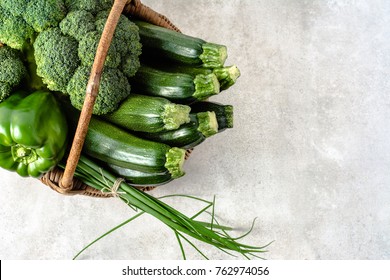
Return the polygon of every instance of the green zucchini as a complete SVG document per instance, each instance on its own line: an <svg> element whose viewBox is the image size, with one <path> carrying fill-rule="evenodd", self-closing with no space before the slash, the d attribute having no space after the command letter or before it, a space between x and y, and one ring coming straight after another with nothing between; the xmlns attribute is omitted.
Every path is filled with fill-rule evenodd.
<svg viewBox="0 0 390 280"><path fill-rule="evenodd" d="M154 57L158 59L165 59L179 63L212 68L222 67L227 58L227 50L226 46L207 42L199 38L193 37L145 22L133 20L134 22L139 28L139 32L144 56L150 57Z"/></svg>
<svg viewBox="0 0 390 280"><path fill-rule="evenodd" d="M174 179L184 175L182 168L185 158L185 150L160 143L140 138L106 121L101 120L95 116L92 116L84 143L82 152L93 158L109 164L113 164L118 166L143 172L158 173L169 172ZM73 111L69 111L67 115L70 124L73 128L77 126L78 118L78 114Z"/></svg>
<svg viewBox="0 0 390 280"><path fill-rule="evenodd" d="M183 149L189 149L193 148L201 143L208 137L212 136L218 132L218 125L215 113L213 112L201 112L199 113L190 115L191 119L189 123L183 125L179 128L175 130L167 131L156 133L142 133L138 136L154 141L166 144L172 146L179 147Z"/></svg>
<svg viewBox="0 0 390 280"><path fill-rule="evenodd" d="M204 100L220 92L220 86L217 77L213 73L205 75L201 74L195 76L183 73L172 73L145 66L141 66L134 77L130 80L133 90L138 93L148 95L162 97L166 98L176 103L191 103L200 100Z"/></svg>
<svg viewBox="0 0 390 280"><path fill-rule="evenodd" d="M119 177L124 178L130 185L137 186L156 186L164 184L169 182L173 180L172 176L168 171L162 172L153 172L155 173L144 172L127 168L125 168L112 164L107 164L107 168Z"/></svg>
<svg viewBox="0 0 390 280"><path fill-rule="evenodd" d="M191 104L191 112L195 113L202 112L212 111L215 112L217 118L218 124L218 132L222 132L224 130L228 128L233 128L233 106L231 105L226 105L215 102L203 101L205 102L198 102Z"/></svg>
<svg viewBox="0 0 390 280"><path fill-rule="evenodd" d="M123 128L134 131L151 132L158 132L160 131L177 129L181 125L190 121L189 115L191 108L186 105L182 105L173 103L167 99L159 97L141 95L132 93L129 97L122 102L117 110L112 113L103 116L104 119Z"/></svg>
<svg viewBox="0 0 390 280"><path fill-rule="evenodd" d="M154 59L144 59L142 62L149 66L153 67L160 70L169 72L174 73L182 73L189 74L195 76L199 74L206 75L211 74L211 73L215 74L219 82L220 86L220 90L225 90L234 85L241 74L240 71L236 65L227 66L216 68L212 68L198 67L189 65L179 64L175 64L158 61Z"/></svg>

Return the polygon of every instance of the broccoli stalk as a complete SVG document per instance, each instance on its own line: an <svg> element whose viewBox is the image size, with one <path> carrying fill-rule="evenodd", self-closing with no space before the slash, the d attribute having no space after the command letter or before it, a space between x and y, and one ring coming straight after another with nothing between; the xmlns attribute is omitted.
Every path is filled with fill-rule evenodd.
<svg viewBox="0 0 390 280"><path fill-rule="evenodd" d="M24 83L24 87L32 91L39 90L46 90L47 86L43 81L41 77L37 75L37 66L35 60L34 50L32 45L27 45L23 50L23 55L25 58L24 64L26 65L27 71L28 72L27 77L27 81L28 82Z"/></svg>

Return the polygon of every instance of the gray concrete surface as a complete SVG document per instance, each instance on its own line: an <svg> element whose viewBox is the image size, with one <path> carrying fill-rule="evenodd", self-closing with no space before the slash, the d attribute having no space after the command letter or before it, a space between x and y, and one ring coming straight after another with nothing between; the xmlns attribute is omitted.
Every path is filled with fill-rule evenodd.
<svg viewBox="0 0 390 280"><path fill-rule="evenodd" d="M390 66L390 1L292 0L264 1L244 0L158 1L144 0L145 3L171 18L185 33L228 45L229 52L228 64L237 64L243 73L235 87L212 99L235 106L235 128L212 138L195 150L185 167L187 176L152 193L156 196L173 193L191 194L209 199L216 195L216 210L222 222L236 227L235 236L249 228L253 218L257 217L255 229L244 241L259 245L274 241L264 256L269 259L390 259L390 128L389 124L390 112L389 84ZM133 215L121 201L59 196L33 179L21 179L7 171L0 171L1 184L0 203L0 259L71 259L76 252L93 239ZM81 257L85 259L181 259L181 254L173 233L153 218L145 216L116 232L92 247ZM174 198L166 201L187 213L192 213L201 207L184 199ZM215 259L229 259L233 258L209 247L197 244L209 257ZM202 258L187 245L187 258L194 259Z"/></svg>

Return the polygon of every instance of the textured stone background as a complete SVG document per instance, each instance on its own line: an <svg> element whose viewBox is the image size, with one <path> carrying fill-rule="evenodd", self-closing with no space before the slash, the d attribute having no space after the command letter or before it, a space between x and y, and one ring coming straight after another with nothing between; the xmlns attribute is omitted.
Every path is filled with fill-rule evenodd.
<svg viewBox="0 0 390 280"><path fill-rule="evenodd" d="M390 111L389 85L390 65L390 1L342 0L311 1L291 0L266 1L240 0L163 1L143 0L150 6L171 18L185 33L228 45L229 51L228 64L237 64L243 74L235 87L212 99L235 106L235 128L212 138L197 149L185 166L187 176L155 191L154 195L181 193L194 195L209 199L217 195L216 209L222 222L238 227L234 234L238 235L250 226L252 219L257 217L256 227L245 242L261 245L274 240L265 257L272 259L390 259L390 129L389 125ZM131 216L133 212L120 201L59 196L33 179L21 179L7 171L0 171L1 184L0 205L0 259L71 259L76 252L93 239ZM145 216L109 236L88 250L82 257L86 259L181 259L180 251L173 233L153 218ZM171 199L167 202L189 214L202 207L184 199ZM226 255L205 245L198 245L212 259L231 259ZM192 259L200 259L199 255L187 246L187 256Z"/></svg>

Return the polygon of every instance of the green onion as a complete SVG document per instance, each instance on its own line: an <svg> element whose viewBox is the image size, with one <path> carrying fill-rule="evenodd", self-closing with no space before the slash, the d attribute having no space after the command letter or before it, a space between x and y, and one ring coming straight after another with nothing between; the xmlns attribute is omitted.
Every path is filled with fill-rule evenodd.
<svg viewBox="0 0 390 280"><path fill-rule="evenodd" d="M249 256L260 257L256 254L266 252L265 249L268 245L262 246L252 246L237 242L237 238L233 238L226 232L231 228L224 226L220 226L217 222L214 216L214 201L207 206L191 218L176 210L161 200L152 196L129 185L123 181L121 181L117 190L116 195L127 204L131 207L140 210L138 214L111 230L92 242L75 256L76 258L86 249L105 236L124 225L145 213L148 213L161 221L173 230L178 241L184 259L186 258L181 241L183 239L196 249L203 257L208 258L186 237L191 237L205 243L213 246L226 253L236 252L249 259ZM118 179L112 174L102 168L94 162L82 155L77 166L75 177L92 187L103 192L112 192L112 186L118 183ZM212 223L207 223L195 220L193 220L212 206ZM64 164L60 164L60 168L64 168Z"/></svg>

